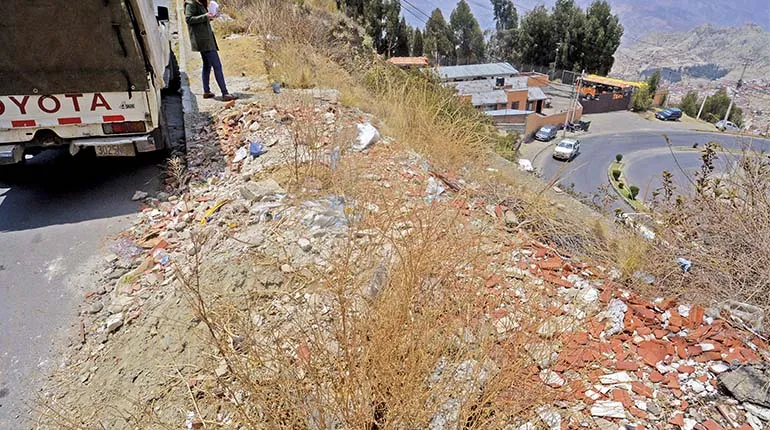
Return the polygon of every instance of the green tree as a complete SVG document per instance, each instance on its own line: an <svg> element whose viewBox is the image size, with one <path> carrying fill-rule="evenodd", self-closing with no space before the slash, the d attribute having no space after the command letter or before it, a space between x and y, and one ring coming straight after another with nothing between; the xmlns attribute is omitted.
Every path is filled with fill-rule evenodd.
<svg viewBox="0 0 770 430"><path fill-rule="evenodd" d="M648 78L647 82L647 86L651 99L658 90L661 78L661 73L659 69L658 69Z"/></svg>
<svg viewBox="0 0 770 430"><path fill-rule="evenodd" d="M424 43L422 33L419 28L416 28L414 32L411 51L413 56L422 56L424 49Z"/></svg>
<svg viewBox="0 0 770 430"><path fill-rule="evenodd" d="M468 3L464 0L460 0L450 16L450 26L453 34L456 47L457 64L475 64L483 61L485 57L485 43L482 31L478 22L472 13Z"/></svg>
<svg viewBox="0 0 770 430"><path fill-rule="evenodd" d="M577 6L573 0L557 0L551 17L552 27L553 31L551 35L553 44L560 49L556 58L556 67L560 69L572 70L578 68L582 61L584 47L585 15L581 8Z"/></svg>
<svg viewBox="0 0 770 430"><path fill-rule="evenodd" d="M723 119L730 104L730 98L725 89L721 89L713 95L706 98L703 111L703 118L710 122L715 123ZM734 123L740 127L743 125L743 114L742 109L734 105L728 120Z"/></svg>
<svg viewBox="0 0 770 430"><path fill-rule="evenodd" d="M412 29L406 22L405 17L402 17L397 28L394 46L390 56L406 57L410 55L410 42Z"/></svg>
<svg viewBox="0 0 770 430"><path fill-rule="evenodd" d="M513 62L517 56L517 45L518 13L511 0L490 0L493 6L493 10L495 23L495 29L490 39L488 50L495 58Z"/></svg>
<svg viewBox="0 0 770 430"><path fill-rule="evenodd" d="M613 15L609 3L604 0L597 0L590 5L586 12L585 26L582 51L583 53L581 65L590 73L595 73L601 75L607 75L614 64L614 55L620 44L624 29L620 23L618 15Z"/></svg>
<svg viewBox="0 0 770 430"><path fill-rule="evenodd" d="M545 6L540 5L525 15L520 24L518 34L518 50L523 62L530 64L545 66L554 60L556 46L552 37L552 21L549 13Z"/></svg>
<svg viewBox="0 0 770 430"><path fill-rule="evenodd" d="M643 112L649 110L652 104L652 98L649 91L648 87L645 85L636 90L633 95L632 100L632 110L636 112Z"/></svg>
<svg viewBox="0 0 770 430"><path fill-rule="evenodd" d="M691 117L695 118L698 112L700 104L698 98L698 91L691 90L683 97L678 107L686 114Z"/></svg>
<svg viewBox="0 0 770 430"><path fill-rule="evenodd" d="M437 64L441 64L446 65L454 62L454 44L451 31L440 9L436 8L432 13L426 24L423 35L424 47L424 54Z"/></svg>

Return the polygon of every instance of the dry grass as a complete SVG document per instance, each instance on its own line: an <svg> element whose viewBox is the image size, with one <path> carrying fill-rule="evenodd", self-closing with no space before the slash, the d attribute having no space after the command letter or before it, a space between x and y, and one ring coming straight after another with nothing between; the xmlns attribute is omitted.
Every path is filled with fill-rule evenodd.
<svg viewBox="0 0 770 430"><path fill-rule="evenodd" d="M699 172L689 179L686 190L676 190L672 183L665 181L663 189L656 193L655 211L661 213L659 231L668 246L659 246L645 263L645 269L657 276L659 284L688 297L692 297L711 305L720 305L730 299L762 306L767 314L770 308L770 166L767 155L747 151L751 142L747 142L747 150L740 154L728 154L710 145L702 150L702 165ZM691 273L685 274L673 263L676 257L684 257L694 262ZM721 175L714 170L719 157L727 161L728 170Z"/></svg>

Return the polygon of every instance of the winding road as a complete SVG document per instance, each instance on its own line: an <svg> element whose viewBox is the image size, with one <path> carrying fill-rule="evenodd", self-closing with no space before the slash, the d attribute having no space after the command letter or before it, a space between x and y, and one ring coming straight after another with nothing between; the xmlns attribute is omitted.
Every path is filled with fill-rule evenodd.
<svg viewBox="0 0 770 430"><path fill-rule="evenodd" d="M544 179L549 180L557 176L562 187L574 186L575 191L590 197L608 183L608 171L617 154L623 154L624 172L627 182L639 186L642 200L661 185L661 175L664 170L673 173L675 184L680 191L685 190L690 186L684 172L691 178L694 171L698 170L701 164L701 148L710 141L718 142L727 150L740 150L744 148L759 152L770 153L770 140L715 133L676 130L676 131L649 131L594 135L589 134L574 136L581 141L580 154L569 163L552 159L552 146L547 147L532 162ZM724 152L720 152L715 166L716 172L724 172L737 156ZM671 147L666 144L664 134L670 139ZM616 206L625 208L624 203L619 202ZM561 138L557 138L551 143L556 144ZM697 149L692 148L697 143Z"/></svg>

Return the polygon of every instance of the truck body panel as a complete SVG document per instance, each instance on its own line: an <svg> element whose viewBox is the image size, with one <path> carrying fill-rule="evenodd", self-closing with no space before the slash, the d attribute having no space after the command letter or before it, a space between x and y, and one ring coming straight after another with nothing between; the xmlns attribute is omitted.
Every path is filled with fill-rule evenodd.
<svg viewBox="0 0 770 430"><path fill-rule="evenodd" d="M3 3L4 19L0 21L0 145L9 146L28 148L66 145L83 147L144 142L139 152L147 150L162 123L160 119L161 90L167 86L171 78L171 52L169 40L169 22L156 19L157 6L155 0L80 0L76 2L61 0L9 0ZM145 132L116 132L104 124L144 122ZM137 134L146 135L147 139L136 139ZM0 156L0 164L9 161Z"/></svg>

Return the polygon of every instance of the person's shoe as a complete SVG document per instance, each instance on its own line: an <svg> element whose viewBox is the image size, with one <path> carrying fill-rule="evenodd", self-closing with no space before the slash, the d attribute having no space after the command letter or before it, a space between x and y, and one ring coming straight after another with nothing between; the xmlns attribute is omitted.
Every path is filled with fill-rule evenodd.
<svg viewBox="0 0 770 430"><path fill-rule="evenodd" d="M203 96L204 99L210 99L215 97L215 94L210 92L206 92L208 93L204 93Z"/></svg>
<svg viewBox="0 0 770 430"><path fill-rule="evenodd" d="M229 102L227 101L232 101L237 99L237 97L231 94L226 94L222 96L222 101Z"/></svg>

